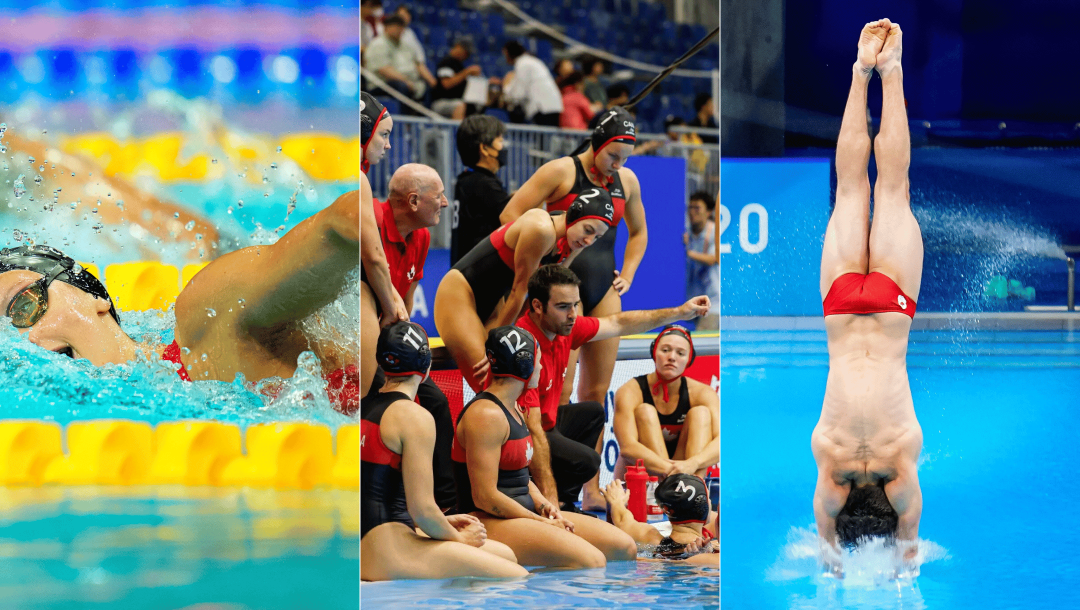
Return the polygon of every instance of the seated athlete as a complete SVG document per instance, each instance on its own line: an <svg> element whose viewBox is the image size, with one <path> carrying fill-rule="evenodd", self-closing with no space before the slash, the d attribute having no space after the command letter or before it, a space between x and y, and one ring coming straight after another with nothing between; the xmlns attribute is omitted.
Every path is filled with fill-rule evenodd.
<svg viewBox="0 0 1080 610"><path fill-rule="evenodd" d="M486 539L486 528L476 517L461 514L445 517L434 499L431 463L435 440L435 423L430 414L415 402L417 389L430 370L431 354L426 334L421 326L410 322L399 322L382 329L378 340L377 357L388 379L377 394L363 398L361 405L361 579L369 581L405 579L436 579L468 576L507 578L527 575L507 546ZM414 523L427 537L413 531Z"/></svg>
<svg viewBox="0 0 1080 610"><path fill-rule="evenodd" d="M487 372L487 361L484 356L484 339L487 329L512 323L518 316L525 301L529 279L541 265L557 263L567 267L580 252L606 234L613 224L614 210L610 196L605 189L594 187L582 191L570 206L566 214L550 214L542 210L530 210L514 221L504 225L482 241L452 267L440 282L434 305L434 321L441 338L469 385L476 391L483 389Z"/></svg>
<svg viewBox="0 0 1080 610"><path fill-rule="evenodd" d="M910 208L908 174L910 146L901 68L902 30L886 18L863 27L851 87L838 140L836 162L837 179L836 204L825 234L820 277L830 365L821 415L810 441L819 472L813 506L826 564L839 574L838 546L853 547L865 538L884 537L895 542L907 561L915 556L922 501L916 466L922 447L922 430L916 418L906 367L907 344L921 283L923 248L920 228ZM866 122L867 86L875 67L882 79L883 97L881 127L873 145L878 170L872 226L868 228L870 216L870 187L866 170L871 147Z"/></svg>
<svg viewBox="0 0 1080 610"><path fill-rule="evenodd" d="M662 476L683 473L704 477L707 469L719 461L719 397L710 386L684 376L685 369L694 362L695 352L690 334L682 326L670 325L663 328L651 345L650 352L656 367L655 372L633 378L622 385L615 396L614 432L620 448L620 457L616 467L616 476L621 477L626 465L642 459L650 474Z"/></svg>
<svg viewBox="0 0 1080 610"><path fill-rule="evenodd" d="M123 331L114 305L101 282L58 250L44 246L25 246L0 250L0 303L6 304L4 315L36 345L99 365L127 363L141 354L148 358L163 358L182 365L177 373L184 379L233 381L240 372L250 381L294 375L299 354L311 350L320 358L323 370L328 371L336 407L353 413L359 404L357 356L308 338L300 329L300 321L335 299L346 285L349 274L358 266L359 196L355 190L338 198L331 205L297 225L274 244L248 247L224 255L207 264L185 287L175 302L175 341L163 351L161 345L137 342Z"/></svg>
<svg viewBox="0 0 1080 610"><path fill-rule="evenodd" d="M459 414L453 450L459 512L472 514L483 522L491 539L503 542L512 549L521 564L571 568L603 567L608 560L628 560L636 557L636 546L630 537L613 526L588 515L562 513L541 494L529 476L529 464L533 454L532 439L525 421L525 415L517 401L527 386L536 387L541 369L539 349L536 340L528 331L516 326L502 326L490 331L485 345L490 362L491 382L486 391L480 392Z"/></svg>
<svg viewBox="0 0 1080 610"><path fill-rule="evenodd" d="M718 529L718 513L711 511L707 488L702 479L692 474L678 473L667 477L659 484L654 492L655 499L671 523L671 534L665 538L653 525L636 521L628 507L629 495L620 479L615 479L601 491L608 503L608 510L612 523L625 532L631 535L638 544L655 546L654 558L685 560L689 563L719 567L719 542L716 536Z"/></svg>

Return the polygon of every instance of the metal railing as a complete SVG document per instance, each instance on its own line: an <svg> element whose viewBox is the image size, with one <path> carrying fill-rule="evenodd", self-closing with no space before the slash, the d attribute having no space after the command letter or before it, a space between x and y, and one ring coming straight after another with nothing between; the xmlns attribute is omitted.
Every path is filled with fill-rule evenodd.
<svg viewBox="0 0 1080 610"><path fill-rule="evenodd" d="M435 169L443 179L448 199L453 202L454 182L464 168L456 149L457 123L452 121L434 121L413 117L395 115L390 151L382 162L372 167L369 176L375 198L385 199L389 180L395 169L407 163L422 163ZM508 159L507 166L498 173L510 193L516 190L545 162L570 154L591 132L529 125L508 124L504 139ZM640 151L647 155L685 158L687 162L686 181L686 195L702 189L715 196L719 189L720 150L718 144L693 144L674 141L664 134L639 134L636 154ZM644 201L648 213L659 212L685 214L686 201ZM432 232L432 247L449 248L451 222L442 222Z"/></svg>

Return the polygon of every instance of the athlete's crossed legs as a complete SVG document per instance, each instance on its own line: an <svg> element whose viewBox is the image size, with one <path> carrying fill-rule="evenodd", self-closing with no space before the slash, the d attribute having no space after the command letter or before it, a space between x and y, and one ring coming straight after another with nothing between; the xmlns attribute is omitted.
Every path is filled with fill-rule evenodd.
<svg viewBox="0 0 1080 610"><path fill-rule="evenodd" d="M826 231L821 264L820 287L822 299L826 296L834 281L843 274L879 272L893 280L905 294L917 301L920 289L923 260L923 246L920 228L910 208L908 170L910 163L910 138L903 92L902 51L902 32L899 25L885 19L865 25L860 36L858 58L853 68L853 78L837 144L836 162L837 182L836 203ZM874 226L870 226L870 187L867 169L871 148L866 122L867 87L875 68L882 78L883 94L881 130L873 142L878 175L874 190Z"/></svg>

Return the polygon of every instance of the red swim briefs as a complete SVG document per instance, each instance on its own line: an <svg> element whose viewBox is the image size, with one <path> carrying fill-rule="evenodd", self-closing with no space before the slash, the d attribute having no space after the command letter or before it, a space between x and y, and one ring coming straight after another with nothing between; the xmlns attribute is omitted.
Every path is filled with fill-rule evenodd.
<svg viewBox="0 0 1080 610"><path fill-rule="evenodd" d="M868 274L850 273L842 275L834 281L823 303L824 316L843 314L866 314L886 312L899 312L913 318L916 310L916 302L905 294L891 278L879 272L873 272Z"/></svg>

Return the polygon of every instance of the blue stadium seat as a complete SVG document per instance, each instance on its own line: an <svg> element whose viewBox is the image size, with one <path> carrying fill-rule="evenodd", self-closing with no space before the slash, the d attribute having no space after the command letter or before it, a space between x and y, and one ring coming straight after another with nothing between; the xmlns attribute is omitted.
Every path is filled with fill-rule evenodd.
<svg viewBox="0 0 1080 610"><path fill-rule="evenodd" d="M488 13L486 19L488 32L493 35L503 37L505 30L505 21L503 17L500 13Z"/></svg>

